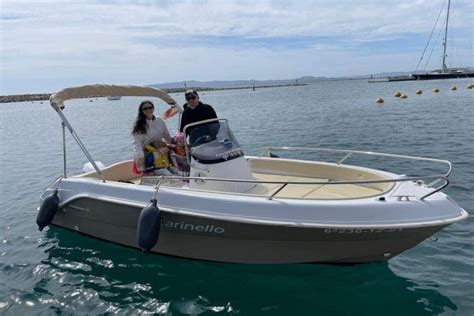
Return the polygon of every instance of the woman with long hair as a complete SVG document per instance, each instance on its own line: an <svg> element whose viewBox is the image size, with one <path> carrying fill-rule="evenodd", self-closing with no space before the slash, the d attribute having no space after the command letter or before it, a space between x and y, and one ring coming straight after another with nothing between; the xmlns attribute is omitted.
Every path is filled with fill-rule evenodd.
<svg viewBox="0 0 474 316"><path fill-rule="evenodd" d="M167 149L166 144L171 143L171 138L165 122L161 118L154 115L154 104L150 101L146 100L140 103L137 116L133 124L132 135L134 139L133 143L134 159L136 169L140 172L146 172L153 171L154 167L165 169L167 168L165 160L162 162L163 166L157 165L159 163L155 157L151 170L146 170L145 157L146 154L151 152L156 156L167 154ZM162 174L168 173L163 170Z"/></svg>

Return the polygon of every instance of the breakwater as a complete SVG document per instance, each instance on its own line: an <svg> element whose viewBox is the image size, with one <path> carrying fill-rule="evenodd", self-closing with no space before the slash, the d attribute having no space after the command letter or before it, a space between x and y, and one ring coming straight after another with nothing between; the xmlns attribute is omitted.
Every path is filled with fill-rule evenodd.
<svg viewBox="0 0 474 316"><path fill-rule="evenodd" d="M51 94L45 93L41 94L30 94L14 95L10 95L0 96L0 103L18 102L31 101L40 101L49 100L49 98Z"/></svg>
<svg viewBox="0 0 474 316"><path fill-rule="evenodd" d="M189 89L194 89L198 91L208 91L227 90L250 89L275 88L281 87L296 86L303 86L307 84L300 84L296 83L294 84L270 85L253 86L233 87L219 88L197 87L177 88L161 89L168 93L182 93ZM44 93L42 94L30 94L12 95L8 95L0 96L0 103L20 102L31 101L33 102L38 101L44 101L48 100L52 93ZM89 96L86 98L94 98L99 96Z"/></svg>

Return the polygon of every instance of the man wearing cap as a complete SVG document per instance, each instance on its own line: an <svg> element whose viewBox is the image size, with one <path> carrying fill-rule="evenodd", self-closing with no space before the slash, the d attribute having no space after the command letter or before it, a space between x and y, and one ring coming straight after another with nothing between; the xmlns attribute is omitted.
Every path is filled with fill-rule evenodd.
<svg viewBox="0 0 474 316"><path fill-rule="evenodd" d="M216 112L210 105L200 102L198 94L196 90L186 90L185 96L187 103L183 105L184 110L181 117L181 121L179 131L183 132L185 126L189 124L209 119L217 118ZM186 134L190 134L192 130L186 129Z"/></svg>

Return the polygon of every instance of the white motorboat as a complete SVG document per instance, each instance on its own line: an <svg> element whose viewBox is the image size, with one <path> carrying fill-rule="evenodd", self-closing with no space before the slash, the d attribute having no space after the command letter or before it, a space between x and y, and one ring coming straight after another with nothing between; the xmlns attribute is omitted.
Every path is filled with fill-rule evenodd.
<svg viewBox="0 0 474 316"><path fill-rule="evenodd" d="M261 156L245 156L227 121L223 119L208 120L188 125L185 129L190 143L186 149L190 166L189 177L163 177L143 176L132 173L132 160L126 160L100 169L92 158L64 115L64 101L87 95L112 95L158 97L171 106L182 110L171 97L161 90L145 87L96 85L64 89L51 96L50 101L53 108L61 117L64 134L67 127L93 167L92 171L72 176L68 175L64 165L64 173L43 192L37 220L40 229L51 224L104 240L156 253L193 259L238 263L303 263L316 262L339 263L356 263L387 260L419 243L450 224L466 219L469 214L440 190L447 186L451 165L448 161L426 158L347 150L284 147L266 148ZM386 171L347 164L347 158L356 155L394 159L417 160L446 166L446 171L436 175L409 177ZM315 161L274 157L276 151L293 153L319 151L341 155L338 162Z"/></svg>

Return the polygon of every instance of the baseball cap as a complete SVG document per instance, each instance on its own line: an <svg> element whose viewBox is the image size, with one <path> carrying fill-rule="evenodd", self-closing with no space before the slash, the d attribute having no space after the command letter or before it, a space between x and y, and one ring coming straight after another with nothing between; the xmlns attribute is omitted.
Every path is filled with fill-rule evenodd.
<svg viewBox="0 0 474 316"><path fill-rule="evenodd" d="M185 93L185 98L188 98L190 96L195 96L197 98L199 97L197 91L195 90L187 90Z"/></svg>

